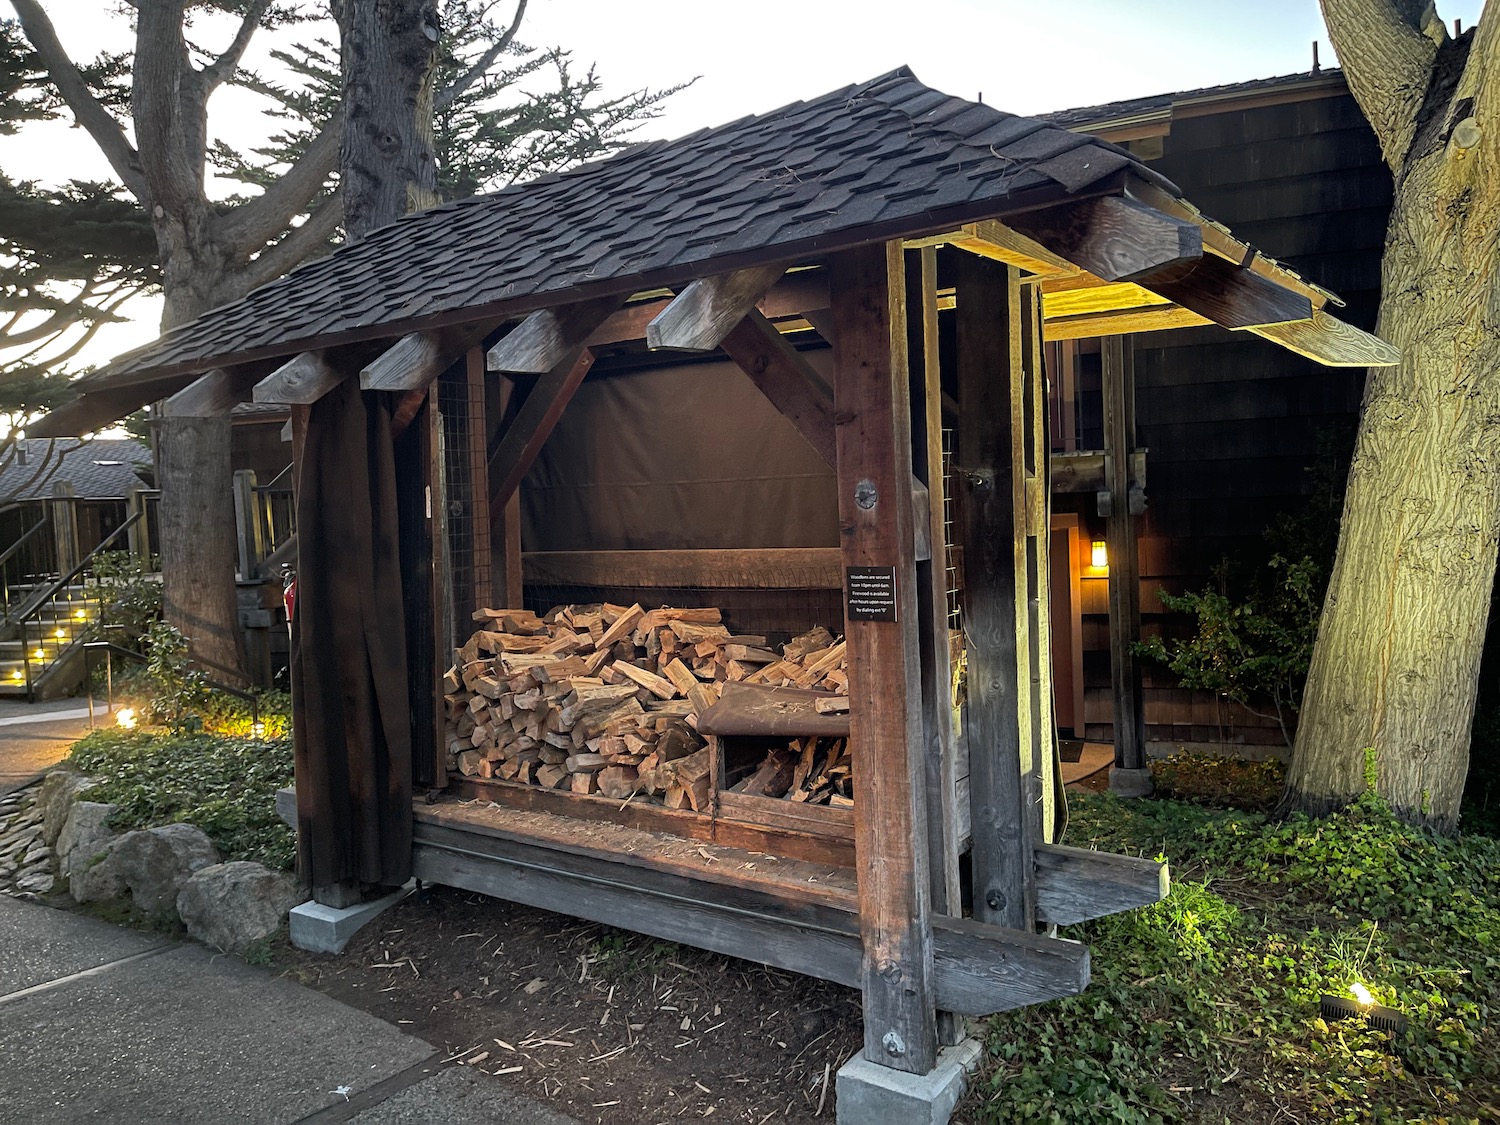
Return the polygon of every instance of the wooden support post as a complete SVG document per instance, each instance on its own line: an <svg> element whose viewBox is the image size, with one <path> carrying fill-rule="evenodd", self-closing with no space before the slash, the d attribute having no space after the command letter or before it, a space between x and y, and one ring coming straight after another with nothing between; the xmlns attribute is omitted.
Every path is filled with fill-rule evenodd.
<svg viewBox="0 0 1500 1125"><path fill-rule="evenodd" d="M492 584L494 596L506 607L520 608L524 605L523 565L520 523L520 490L518 486L504 503L503 510L495 511L491 497ZM501 375L493 401L494 409L491 417L498 422L497 430L502 432L510 420L511 404L517 389L515 378Z"/></svg>
<svg viewBox="0 0 1500 1125"><path fill-rule="evenodd" d="M834 364L840 528L847 598L854 567L894 584L887 597L895 620L878 619L879 613L846 611L853 744L858 746L862 763L855 776L855 842L863 958L864 1056L871 1061L911 1073L928 1073L936 1061L934 966L930 922L931 877L927 842L919 631L911 502L911 442L902 253L899 241L846 251L830 262L830 290L835 339Z"/></svg>
<svg viewBox="0 0 1500 1125"><path fill-rule="evenodd" d="M80 560L77 508L74 486L68 481L54 481L51 491L50 511L57 571L59 575L67 574Z"/></svg>
<svg viewBox="0 0 1500 1125"><path fill-rule="evenodd" d="M457 624L453 618L453 589L448 540L443 427L439 401L439 384L435 381L429 383L423 450L427 467L426 514L429 524L432 580L430 585L435 669L439 678L452 662L457 644ZM448 780L445 764L445 715L440 705L434 709L434 732L433 789L447 788Z"/></svg>
<svg viewBox="0 0 1500 1125"><path fill-rule="evenodd" d="M467 352L466 373L467 396L466 411L467 444L469 453L471 558L472 562L473 602L476 608L492 606L494 602L487 446L486 377L484 349L476 346Z"/></svg>
<svg viewBox="0 0 1500 1125"><path fill-rule="evenodd" d="M973 904L975 918L1012 929L1031 930L1037 921L1033 849L1040 836L1040 782L1033 725L1027 535L1026 435L1023 369L1023 331L1019 275L1015 267L964 254L955 263L959 401L958 454L959 495L963 498L964 582L962 616L968 663L967 741L970 761Z"/></svg>
<svg viewBox="0 0 1500 1125"><path fill-rule="evenodd" d="M933 914L962 916L956 777L957 769L946 579L941 373L939 360L936 247L926 247L906 254L906 282L914 473L928 491L926 534L930 543L929 558L916 566L922 696L924 790L927 803L927 835L931 873L931 901ZM962 1037L962 1021L949 1012L938 1013L938 1038L943 1045L955 1045Z"/></svg>
<svg viewBox="0 0 1500 1125"><path fill-rule="evenodd" d="M238 535L239 565L241 581L251 581L260 577L260 567L265 555L265 544L261 511L256 490L257 480L254 470L236 470L234 474L234 497Z"/></svg>
<svg viewBox="0 0 1500 1125"><path fill-rule="evenodd" d="M1137 544L1129 497L1129 455L1134 446L1134 378L1132 341L1127 335L1102 340L1106 499L1110 644L1115 760L1111 773L1111 788L1123 795L1142 796L1151 792L1150 774L1146 764L1141 671L1132 647L1140 635L1139 578Z"/></svg>

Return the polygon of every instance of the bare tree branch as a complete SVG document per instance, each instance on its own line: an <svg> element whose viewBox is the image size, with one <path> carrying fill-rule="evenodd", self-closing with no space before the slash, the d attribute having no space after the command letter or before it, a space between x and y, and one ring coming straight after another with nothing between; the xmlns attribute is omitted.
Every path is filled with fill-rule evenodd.
<svg viewBox="0 0 1500 1125"><path fill-rule="evenodd" d="M329 120L294 165L260 195L236 207L220 221L220 234L230 248L233 257L244 260L286 229L297 215L303 212L327 182L337 167L344 112L340 109Z"/></svg>
<svg viewBox="0 0 1500 1125"><path fill-rule="evenodd" d="M121 127L92 93L81 73L62 47L51 22L37 0L11 0L24 32L78 123L90 134L128 190L145 206L149 198L149 188L138 153Z"/></svg>
<svg viewBox="0 0 1500 1125"><path fill-rule="evenodd" d="M1418 0L1322 0L1322 9L1329 33L1352 91L1374 131L1386 161L1393 170L1399 170L1412 144L1420 111L1438 49L1434 36L1444 34L1440 20L1434 29L1426 14L1432 5Z"/></svg>
<svg viewBox="0 0 1500 1125"><path fill-rule="evenodd" d="M255 0L246 11L234 38L228 48L216 59L201 71L206 92L211 92L234 75L241 59L261 21L271 4L271 0Z"/></svg>
<svg viewBox="0 0 1500 1125"><path fill-rule="evenodd" d="M448 109L456 99L487 73L514 39L518 31L527 7L528 0L519 0L513 21L505 33L480 56L470 69L437 94L434 100L434 113L440 113Z"/></svg>
<svg viewBox="0 0 1500 1125"><path fill-rule="evenodd" d="M284 274L326 246L343 221L343 201L340 193L335 193L317 207L300 226L293 229L277 243L265 249L239 272L238 277L247 292Z"/></svg>

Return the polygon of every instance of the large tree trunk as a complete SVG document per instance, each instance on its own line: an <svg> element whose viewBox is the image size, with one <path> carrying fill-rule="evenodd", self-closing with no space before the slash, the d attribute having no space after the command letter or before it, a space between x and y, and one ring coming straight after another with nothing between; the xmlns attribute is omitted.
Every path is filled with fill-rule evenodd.
<svg viewBox="0 0 1500 1125"><path fill-rule="evenodd" d="M1395 171L1396 191L1384 260L1379 332L1402 349L1402 364L1370 371L1341 526L1339 546L1308 679L1286 795L1286 805L1319 814L1345 805L1364 789L1367 749L1377 760L1376 788L1403 817L1449 832L1456 827L1468 761L1469 734L1497 553L1497 500L1500 496L1500 195L1491 145L1481 146L1473 118L1474 72L1463 78L1468 38L1438 49L1420 110L1394 131L1372 113L1373 99L1361 97ZM1362 95L1359 44L1338 45L1356 93ZM1493 49L1498 37L1482 29L1474 50ZM1327 11L1338 41L1335 11Z"/></svg>
<svg viewBox="0 0 1500 1125"><path fill-rule="evenodd" d="M344 103L347 113L340 154L345 230L353 241L409 212L428 208L437 202L432 123L433 87L440 25L435 0L338 0L334 6L340 27Z"/></svg>

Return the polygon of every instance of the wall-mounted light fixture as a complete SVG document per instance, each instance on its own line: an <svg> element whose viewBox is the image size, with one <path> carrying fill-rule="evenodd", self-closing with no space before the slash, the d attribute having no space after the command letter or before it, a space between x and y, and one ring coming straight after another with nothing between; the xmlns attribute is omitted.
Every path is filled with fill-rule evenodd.
<svg viewBox="0 0 1500 1125"><path fill-rule="evenodd" d="M1091 551L1090 562L1093 569L1103 571L1108 570L1108 554L1106 540L1094 540L1091 544Z"/></svg>

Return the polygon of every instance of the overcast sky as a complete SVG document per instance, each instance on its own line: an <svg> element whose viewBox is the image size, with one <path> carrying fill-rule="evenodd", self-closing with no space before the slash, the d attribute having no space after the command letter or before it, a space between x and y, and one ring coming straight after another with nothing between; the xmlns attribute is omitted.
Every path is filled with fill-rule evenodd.
<svg viewBox="0 0 1500 1125"><path fill-rule="evenodd" d="M928 85L1013 112L1032 113L1309 70L1314 40L1321 40L1324 66L1335 63L1315 0L764 0L751 4L711 0L660 0L638 5L618 0L532 0L520 38L535 46L563 45L581 66L595 64L609 91L666 86L696 78L696 84L670 99L662 116L641 131L640 138L671 137L820 94L906 64ZM107 167L85 134L60 124L0 140L0 165L11 177L49 182L108 176ZM65 45L77 56L128 48L133 34L111 0L43 0ZM228 89L211 103L210 128L232 143L252 142L268 130L256 98ZM96 363L154 336L160 303L140 302L134 324L102 331L86 357ZM1476 21L1483 0L1447 0L1438 7L1446 20ZM201 20L196 30L208 46L222 46L232 28ZM246 61L264 69L271 37L262 33ZM498 0L507 13L513 0Z"/></svg>

